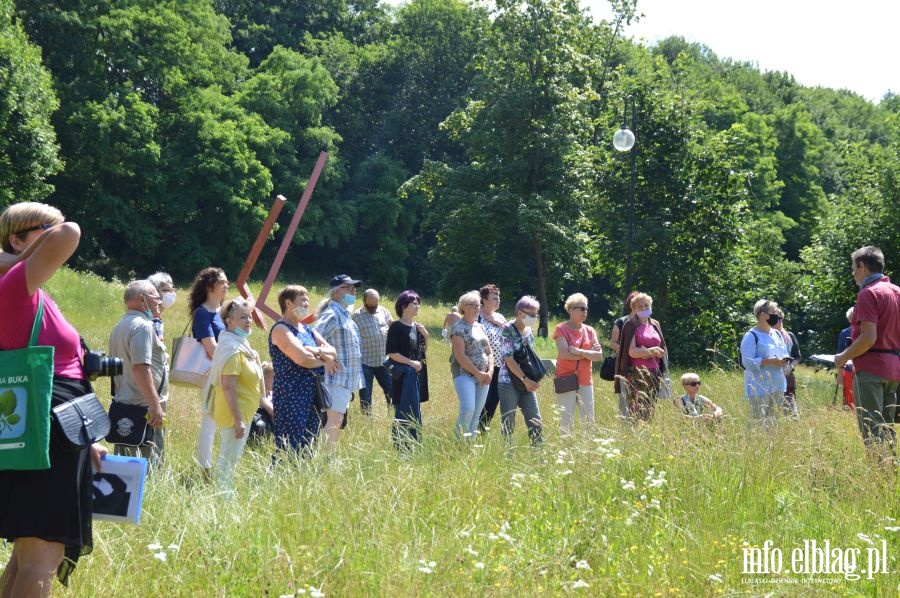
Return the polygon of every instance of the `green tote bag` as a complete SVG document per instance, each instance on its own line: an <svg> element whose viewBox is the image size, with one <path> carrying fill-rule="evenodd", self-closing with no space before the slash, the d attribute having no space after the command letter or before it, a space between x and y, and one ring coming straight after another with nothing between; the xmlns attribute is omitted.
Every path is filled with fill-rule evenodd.
<svg viewBox="0 0 900 598"><path fill-rule="evenodd" d="M0 351L0 470L49 470L50 405L52 391L54 360L54 346L36 346L43 314L43 297L41 295L28 346L18 350Z"/></svg>

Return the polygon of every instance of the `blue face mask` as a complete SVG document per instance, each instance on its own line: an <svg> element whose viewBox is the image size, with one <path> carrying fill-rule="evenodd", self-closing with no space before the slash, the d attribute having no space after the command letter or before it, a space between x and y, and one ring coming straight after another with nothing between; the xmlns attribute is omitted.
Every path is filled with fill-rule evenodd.
<svg viewBox="0 0 900 598"><path fill-rule="evenodd" d="M345 294L342 299L343 303L348 306L352 306L355 302L356 297L354 296L356 295L349 294Z"/></svg>
<svg viewBox="0 0 900 598"><path fill-rule="evenodd" d="M237 327L239 328L235 328L234 333L241 338L245 338L249 337L252 331L253 330L249 331L242 329L244 328Z"/></svg>

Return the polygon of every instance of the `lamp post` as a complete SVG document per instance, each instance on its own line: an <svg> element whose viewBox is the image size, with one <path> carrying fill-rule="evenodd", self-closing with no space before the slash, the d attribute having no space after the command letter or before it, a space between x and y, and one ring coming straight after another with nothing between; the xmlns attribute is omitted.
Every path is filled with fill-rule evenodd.
<svg viewBox="0 0 900 598"><path fill-rule="evenodd" d="M631 171L630 189L628 211L628 219L626 245L626 272L625 293L631 292L633 266L632 265L632 252L633 226L636 180L636 154L637 150L636 141L636 115L634 97L630 94L625 97L623 115L623 122L620 128L613 136L613 145L616 150L623 152L630 151ZM628 128L628 116L629 106L631 113L631 129Z"/></svg>

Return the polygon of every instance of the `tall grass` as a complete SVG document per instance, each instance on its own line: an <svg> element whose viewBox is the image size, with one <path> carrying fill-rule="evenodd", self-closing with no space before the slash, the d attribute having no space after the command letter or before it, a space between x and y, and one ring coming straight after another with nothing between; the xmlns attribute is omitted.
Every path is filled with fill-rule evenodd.
<svg viewBox="0 0 900 598"><path fill-rule="evenodd" d="M579 426L575 438L560 438L552 384L542 383L539 395L547 440L541 449L530 448L520 415L511 446L498 435L499 424L472 443L457 443L452 432L458 406L449 375L449 347L438 334L447 306L424 306L420 315L433 334L429 352L431 400L423 406L424 442L418 453L399 456L390 443L391 414L376 389L374 414L367 419L352 403L349 423L335 455L273 463L271 443L245 453L237 472L237 499L231 503L200 480L192 459L198 421L197 391L174 386L170 399L166 465L149 479L140 526L94 523L95 553L82 560L65 595L279 596L288 594L355 596L531 595L577 593L594 596L761 595L897 595L900 590L900 518L897 473L874 466L864 453L854 419L844 410L830 408L834 389L831 376L802 366L798 372L799 422L780 420L771 433L748 425L740 371L703 371L703 393L723 407L729 417L719 425L696 425L668 403L660 404L653 423L633 428L620 425L611 385L595 377L597 422L594 430ZM791 551L810 538L834 547L862 549L862 569L868 544L885 538L891 572L852 582L841 575L756 575L753 580L780 580L780 584L750 585L742 574L743 548L771 541L784 552L788 569ZM96 348L105 348L108 333L122 313L121 285L63 271L48 285L66 315ZM188 322L183 289L176 306L165 315L169 343ZM266 335L255 329L251 343L266 355ZM108 396L108 382L96 385ZM0 562L10 550L0 547Z"/></svg>

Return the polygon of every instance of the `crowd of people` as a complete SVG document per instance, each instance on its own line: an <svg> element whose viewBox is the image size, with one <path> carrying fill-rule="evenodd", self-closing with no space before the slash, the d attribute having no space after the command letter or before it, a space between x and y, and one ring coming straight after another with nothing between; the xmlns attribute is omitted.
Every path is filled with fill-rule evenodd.
<svg viewBox="0 0 900 598"><path fill-rule="evenodd" d="M307 455L317 445L331 452L339 442L351 402L358 394L362 415L372 414L376 382L394 410L391 439L401 453L415 450L422 440L422 403L428 400L428 329L416 320L422 300L412 289L400 293L390 313L376 288L363 291L361 308L354 310L362 283L343 273L332 278L324 302L311 310L308 289L289 284L277 294L281 316L268 331L269 364L250 344L255 306L244 298L227 299L229 280L220 268L205 268L196 275L189 294L191 336L208 362L207 378L201 390L196 459L205 477L216 482L225 495L233 495L233 475L253 429L271 427L277 454ZM491 284L463 294L445 319L443 336L451 345L450 371L459 406L454 432L463 442L489 430L499 407L500 434L511 440L517 411L521 411L531 444L541 445L545 430L537 395L545 377L543 364L536 363L535 336L541 305L533 296L519 297L509 320L500 313L500 288ZM48 594L54 571L64 583L79 557L91 551L91 468L100 471L106 448L97 443L71 453L50 441L50 469L41 471L0 471L0 536L16 543L0 582L1 595ZM0 330L0 351L25 347L40 303L44 311L38 343L55 348L52 402L59 405L91 390L83 368L84 345L51 298L41 288L78 248L81 230L50 205L24 202L8 207L0 216L0 308L5 318ZM852 360L852 398L865 446L893 452L900 365L900 289L884 275L884 257L878 248L864 247L851 255L852 274L860 289L854 312L848 314L850 333L834 360L839 372ZM115 454L144 456L157 468L164 462L170 367L165 335L165 311L176 303L172 277L160 272L125 286L124 314L109 335L109 354L121 360L121 370L112 375L113 405L120 410L140 409L146 426L136 441L126 440L139 421L123 426ZM623 422L651 422L660 399L671 399L685 416L715 422L724 417L723 409L701 393L700 375L687 372L680 379L684 393L676 398L668 374L668 350L660 322L653 318L653 299L647 293L631 292L608 342L615 355L613 380ZM793 368L800 360L798 339L784 328L784 313L774 301L759 299L752 309L756 322L740 342L740 359L751 416L767 428L778 413L798 418ZM568 318L553 329L556 357L552 379L563 435L575 434L576 418L589 429L595 418L593 366L605 357L595 329L587 324L588 298L577 292L564 301ZM219 438L217 456L212 455L216 434Z"/></svg>

